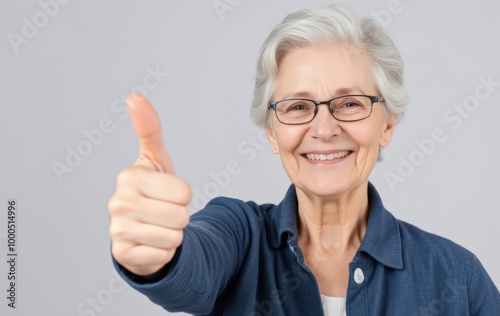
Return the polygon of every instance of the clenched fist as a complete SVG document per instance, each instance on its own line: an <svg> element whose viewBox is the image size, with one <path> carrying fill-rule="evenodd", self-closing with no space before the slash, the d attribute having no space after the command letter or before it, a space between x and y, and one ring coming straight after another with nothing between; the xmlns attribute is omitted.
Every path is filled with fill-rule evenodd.
<svg viewBox="0 0 500 316"><path fill-rule="evenodd" d="M175 175L170 157L163 143L161 129L161 123L154 109L144 97L135 94L129 96L127 100L127 108L140 144L139 158L132 166L120 172L117 178L116 192L109 201L109 210L111 218L110 227L110 233L112 241L112 254L119 263L131 272L142 276L154 273L170 262L183 239L183 230L189 222L189 213L187 207L191 198L191 191L189 186L186 182Z"/></svg>

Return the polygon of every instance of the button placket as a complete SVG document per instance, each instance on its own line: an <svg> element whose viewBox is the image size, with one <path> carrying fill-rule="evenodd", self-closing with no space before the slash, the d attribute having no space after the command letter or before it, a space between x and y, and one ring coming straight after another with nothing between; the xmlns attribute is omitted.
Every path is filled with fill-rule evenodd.
<svg viewBox="0 0 500 316"><path fill-rule="evenodd" d="M349 278L349 282L346 301L346 307L350 315L372 315L368 312L370 309L369 305L368 290L369 282L373 272L371 264L371 259L360 253L358 253L350 264L349 269L350 273Z"/></svg>
<svg viewBox="0 0 500 316"><path fill-rule="evenodd" d="M287 240L288 245L289 249L293 254L296 260L299 260L299 255L296 250L293 244L294 239L290 236L289 236Z"/></svg>

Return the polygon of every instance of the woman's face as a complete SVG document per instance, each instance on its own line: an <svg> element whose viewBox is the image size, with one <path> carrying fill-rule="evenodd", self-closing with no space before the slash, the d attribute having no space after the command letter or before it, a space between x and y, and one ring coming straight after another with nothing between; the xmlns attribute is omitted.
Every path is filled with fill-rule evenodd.
<svg viewBox="0 0 500 316"><path fill-rule="evenodd" d="M383 103L374 103L371 115L364 120L352 122L341 122L332 117L326 104L319 105L316 117L309 123L301 125L286 125L279 122L272 112L272 122L266 130L273 153L279 154L287 174L296 187L305 193L323 197L331 197L350 192L361 185L366 183L377 159L379 148L389 145L395 122L387 122L382 108ZM335 97L348 94L363 94L377 96L381 95L372 79L370 58L362 51L353 47L340 45L314 46L294 49L281 59L277 76L276 89L271 101L276 101L291 98L306 98L317 101L329 100ZM313 155L330 155L327 160L315 160L314 157L323 159L326 157Z"/></svg>

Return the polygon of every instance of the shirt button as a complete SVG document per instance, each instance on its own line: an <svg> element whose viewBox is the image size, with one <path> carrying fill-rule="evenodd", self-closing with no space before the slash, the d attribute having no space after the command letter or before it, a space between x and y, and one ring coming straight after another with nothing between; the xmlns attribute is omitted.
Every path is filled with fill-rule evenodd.
<svg viewBox="0 0 500 316"><path fill-rule="evenodd" d="M356 268L354 272L354 281L358 284L362 284L364 280L364 274L361 268Z"/></svg>

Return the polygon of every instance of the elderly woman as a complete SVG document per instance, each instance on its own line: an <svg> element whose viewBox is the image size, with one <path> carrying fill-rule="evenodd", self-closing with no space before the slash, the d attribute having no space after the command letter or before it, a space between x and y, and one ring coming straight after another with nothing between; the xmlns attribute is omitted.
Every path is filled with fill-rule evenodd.
<svg viewBox="0 0 500 316"><path fill-rule="evenodd" d="M304 10L289 15L271 33L263 45L258 63L255 90L251 113L257 124L265 128L272 151L279 155L292 184L280 205L264 204L217 197L189 219L187 208L190 198L190 187L174 174L170 159L162 143L160 123L154 109L139 95L130 95L127 104L141 147L138 162L118 175L116 192L110 201L112 251L116 268L132 286L166 309L204 315L500 315L500 294L476 257L465 249L448 240L428 233L395 218L384 208L380 197L368 178L378 158L379 151L390 143L395 125L405 110L407 99L403 85L403 64L398 51L379 25L368 19L359 19L347 6L336 5L320 10Z"/></svg>

